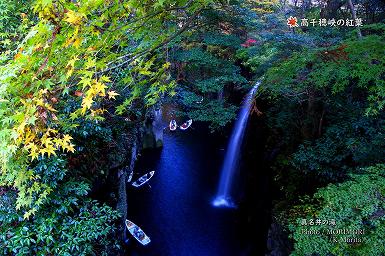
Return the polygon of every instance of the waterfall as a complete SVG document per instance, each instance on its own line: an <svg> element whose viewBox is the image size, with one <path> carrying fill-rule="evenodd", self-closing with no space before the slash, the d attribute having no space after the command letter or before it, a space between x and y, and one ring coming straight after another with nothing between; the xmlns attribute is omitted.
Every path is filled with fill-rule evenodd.
<svg viewBox="0 0 385 256"><path fill-rule="evenodd" d="M230 138L223 164L220 181L217 194L215 200L213 201L213 205L219 207L235 207L231 197L232 182L234 174L238 169L238 163L240 155L240 151L243 139L249 116L250 109L252 106L252 101L255 94L261 82L257 82L247 95L242 105L241 110L238 116Z"/></svg>

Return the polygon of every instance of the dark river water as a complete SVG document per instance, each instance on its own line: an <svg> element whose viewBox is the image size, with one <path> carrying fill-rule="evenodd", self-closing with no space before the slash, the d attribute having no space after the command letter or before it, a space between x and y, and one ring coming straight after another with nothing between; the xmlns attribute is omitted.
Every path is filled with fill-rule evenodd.
<svg viewBox="0 0 385 256"><path fill-rule="evenodd" d="M143 152L136 164L134 176L134 180L142 174L155 169L155 174L148 184L136 189L129 184L128 191L128 218L142 228L151 239L151 243L145 247L141 245L131 237L129 247L130 255L151 256L234 256L251 255L247 251L249 241L247 233L240 227L238 210L232 209L216 208L211 205L216 193L222 163L225 152L226 143L208 134L203 135L194 130L190 129L186 131L165 131L163 149Z"/></svg>

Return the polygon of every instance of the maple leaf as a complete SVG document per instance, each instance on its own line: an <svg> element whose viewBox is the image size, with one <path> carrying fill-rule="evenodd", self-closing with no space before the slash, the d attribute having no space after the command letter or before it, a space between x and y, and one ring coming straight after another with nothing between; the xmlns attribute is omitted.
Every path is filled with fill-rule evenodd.
<svg viewBox="0 0 385 256"><path fill-rule="evenodd" d="M30 154L29 155L32 159L33 160L38 157L39 154L38 153L39 149L38 149L37 145L32 142L30 143L29 143L24 147L30 151Z"/></svg>
<svg viewBox="0 0 385 256"><path fill-rule="evenodd" d="M82 104L83 109L87 109L91 108L93 102L94 102L92 98L88 97L87 97L83 99Z"/></svg>
<svg viewBox="0 0 385 256"><path fill-rule="evenodd" d="M298 23L297 23L298 21L296 17L294 17L290 16L287 20L287 24L290 28L297 27L298 27Z"/></svg>
<svg viewBox="0 0 385 256"><path fill-rule="evenodd" d="M102 75L104 76L101 76L100 81L105 82L111 82L110 78L106 76Z"/></svg>
<svg viewBox="0 0 385 256"><path fill-rule="evenodd" d="M71 120L75 120L78 116L77 113L74 112L70 114L70 118Z"/></svg>
<svg viewBox="0 0 385 256"><path fill-rule="evenodd" d="M165 62L167 63L163 64L163 68L166 69L168 69L171 65L171 63L169 62Z"/></svg>
<svg viewBox="0 0 385 256"><path fill-rule="evenodd" d="M67 152L71 152L74 153L75 152L74 145L75 144L69 144L64 147L67 151Z"/></svg>
<svg viewBox="0 0 385 256"><path fill-rule="evenodd" d="M108 94L109 99L115 99L115 96L120 95L114 91L109 91Z"/></svg>
<svg viewBox="0 0 385 256"><path fill-rule="evenodd" d="M164 84L159 87L159 91L163 93L167 91L167 86Z"/></svg>
<svg viewBox="0 0 385 256"><path fill-rule="evenodd" d="M93 87L93 88L97 94L98 92L100 96L105 96L105 90L107 87L106 85L100 82L96 82ZM90 89L89 91L91 91Z"/></svg>
<svg viewBox="0 0 385 256"><path fill-rule="evenodd" d="M65 22L66 21L74 25L76 25L80 23L82 19L82 15L79 13L75 12L71 10L69 10L66 14Z"/></svg>
<svg viewBox="0 0 385 256"><path fill-rule="evenodd" d="M82 42L82 39L80 38L75 38L77 39L73 42L73 46L78 49L80 46Z"/></svg>
<svg viewBox="0 0 385 256"><path fill-rule="evenodd" d="M67 78L71 76L74 70L72 68L68 70L66 74L66 76Z"/></svg>
<svg viewBox="0 0 385 256"><path fill-rule="evenodd" d="M63 140L63 143L70 143L71 139L73 139L70 135L66 134L66 136L65 134L62 140Z"/></svg>
<svg viewBox="0 0 385 256"><path fill-rule="evenodd" d="M88 86L91 86L91 79L87 77L81 77L81 81L80 79L79 84L83 84L83 89ZM76 96L81 96L83 95L76 95L76 93L76 92L80 92L79 91L75 91L75 94Z"/></svg>
<svg viewBox="0 0 385 256"><path fill-rule="evenodd" d="M37 151L31 151L29 155L27 156L30 156L32 160L37 159L38 155L39 155Z"/></svg>
<svg viewBox="0 0 385 256"><path fill-rule="evenodd" d="M85 64L85 67L86 69L93 68L96 66L96 62L95 59L91 58L88 58Z"/></svg>
<svg viewBox="0 0 385 256"><path fill-rule="evenodd" d="M70 67L74 68L75 64L76 61L79 60L77 56L76 56L69 61L68 62L66 66L66 67L70 66Z"/></svg>
<svg viewBox="0 0 385 256"><path fill-rule="evenodd" d="M48 155L49 158L51 155L52 154L56 156L55 149L56 148L52 145L47 145L49 146L46 146L45 150L44 148L45 151Z"/></svg>
<svg viewBox="0 0 385 256"><path fill-rule="evenodd" d="M31 213L32 212L28 211L24 213L23 218L24 220L28 219L27 220L30 218L31 214Z"/></svg>

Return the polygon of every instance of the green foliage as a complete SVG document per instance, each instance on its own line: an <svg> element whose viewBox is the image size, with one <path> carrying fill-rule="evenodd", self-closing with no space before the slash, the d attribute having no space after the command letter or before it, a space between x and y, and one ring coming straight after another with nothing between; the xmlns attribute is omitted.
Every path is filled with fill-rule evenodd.
<svg viewBox="0 0 385 256"><path fill-rule="evenodd" d="M301 226L301 219L297 219L290 227L294 232L293 237L295 241L295 249L292 255L366 255L379 256L385 254L385 247L383 241L385 234L385 165L381 164L363 169L362 173L351 175L351 179L339 184L332 184L319 190L313 197L322 202L314 216L310 215L297 216L305 219L336 220L336 226L319 225L307 226ZM337 229L358 230L364 230L362 235L348 235L337 234L331 235L329 230L339 230ZM319 235L314 235L304 234L303 230L307 228L320 233ZM352 242L348 243L344 242L344 238L350 238Z"/></svg>
<svg viewBox="0 0 385 256"><path fill-rule="evenodd" d="M275 183L282 194L275 206L274 219L278 220L285 228L293 233L292 237L295 243L294 255L383 255L384 219L384 165L377 165L383 162L385 149L384 138L384 119L385 91L384 27L382 23L368 24L372 21L379 22L384 14L380 12L374 12L369 5L356 4L357 16L365 17L361 30L363 37L358 40L356 30L351 28L340 28L316 27L288 29L285 20L289 15L311 19L319 19L334 11L334 18L351 17L348 9L336 10L329 6L339 1L327 1L326 6L314 4L310 7L303 1L302 6L284 6L285 13L277 11L262 16L257 21L258 27L253 35L257 43L250 47L238 50L237 54L245 66L264 78L257 97L265 102L269 102L265 112L269 131L268 148L273 152L279 152L272 165ZM328 228L365 229L364 241L349 244L342 241L343 236L337 236L338 243L333 242L332 236L326 235L326 226L319 225L309 226L301 226L301 219L318 219L325 220L335 219L338 226ZM319 231L320 235L305 234L304 228ZM372 17L363 15L372 12ZM384 10L383 6L378 6L378 10ZM317 188L322 188L312 196Z"/></svg>
<svg viewBox="0 0 385 256"><path fill-rule="evenodd" d="M198 108L195 110L190 112L189 115L191 118L197 121L211 122L211 126L213 129L223 127L231 120L235 119L236 113L237 108L235 106L231 106L223 107L220 101L211 100L206 103L205 102L202 108Z"/></svg>
<svg viewBox="0 0 385 256"><path fill-rule="evenodd" d="M52 188L37 178L31 166L38 165L41 159L61 154L75 153L74 137L78 128L84 121L96 123L104 121L106 112L113 114L126 114L138 101L143 107L155 104L160 98L169 93L174 94L175 83L171 81L168 70L171 63L164 60L162 48L187 30L202 9L210 5L213 1L160 1L149 4L138 1L113 1L87 0L75 2L71 1L37 0L31 5L35 16L27 23L32 22L27 33L20 33L20 40L15 40L17 51L10 51L3 56L0 71L0 163L1 169L0 186L14 187L18 189L18 208L26 209L26 216L31 214L31 201L42 202L38 196L43 197L52 192ZM25 9L20 2L10 3L0 2L6 5L4 12L12 15L3 17L2 29ZM7 28L1 33L23 32L26 27L22 22ZM29 190L32 179L34 183Z"/></svg>
<svg viewBox="0 0 385 256"><path fill-rule="evenodd" d="M7 59L11 52L15 50L17 46L28 31L29 28L32 24L31 20L33 16L28 8L32 2L28 0L17 1L13 1L1 0L0 3L0 64L3 59Z"/></svg>
<svg viewBox="0 0 385 256"><path fill-rule="evenodd" d="M339 120L336 118L331 120L332 122L325 130L323 135L313 143L308 141L301 145L293 155L292 164L300 172L307 173L312 172L327 180L337 180L345 176L349 169L356 166L364 166L377 163L381 161L385 158L385 151L380 149L385 149L385 142L383 138L383 132L385 128L385 120L380 118L376 119L360 116L361 109L359 107L357 112L353 112L340 114Z"/></svg>
<svg viewBox="0 0 385 256"><path fill-rule="evenodd" d="M184 32L191 31L202 12L220 3L209 0L189 1L185 0L175 1L161 0L152 2L134 1L115 1L87 0L77 1L37 0L33 2L25 1L0 1L0 167L0 188L7 193L0 195L1 217L0 237L1 255L107 255L116 237L114 221L119 217L110 207L100 205L88 197L89 184L96 179L104 180L111 169L116 168L125 161L126 152L134 135L129 134L140 122L146 108L158 102L162 97L175 95L175 83L171 78L167 47L180 39ZM217 44L216 38L207 36L207 41Z"/></svg>
<svg viewBox="0 0 385 256"><path fill-rule="evenodd" d="M305 173L313 173L326 180L338 180L344 177L350 167L363 166L376 163L384 158L383 151L384 145L382 132L384 128L383 113L381 112L385 98L383 79L384 73L383 42L378 35L366 36L363 40L350 41L329 49L306 50L301 53L296 53L288 60L270 69L265 76L264 84L261 88L261 95L275 101L276 105L269 110L269 125L272 130L282 136L281 145L293 147L289 150L294 153L290 158L291 165L298 171Z"/></svg>
<svg viewBox="0 0 385 256"><path fill-rule="evenodd" d="M241 67L237 64L236 51L241 47L242 39L240 32L236 29L245 25L245 21L242 20L241 13L236 4L224 8L220 8L204 12L202 16L202 27L191 32L188 37L182 38L183 44L179 45L178 50L172 56L174 63L174 75L180 87L177 91L182 96L177 99L176 103L183 108L186 115L195 120L209 122L212 130L219 129L233 120L236 116L237 107L231 103L229 92L247 87L248 83L247 79L241 74Z"/></svg>
<svg viewBox="0 0 385 256"><path fill-rule="evenodd" d="M323 48L294 54L292 58L273 68L267 71L264 89L268 91L274 97L278 96L282 94L289 96L293 95L293 98L302 94L306 96L306 91L308 87L314 88L319 90L326 89L333 94L344 93L352 86L358 90L364 90L367 96L367 105L366 114L377 114L384 108L385 100L385 94L383 88L385 88L383 77L385 61L384 56L384 36L371 35L366 37L361 40L347 41L341 45L330 48ZM298 97L300 101L304 97Z"/></svg>
<svg viewBox="0 0 385 256"><path fill-rule="evenodd" d="M15 210L15 205L16 193L13 191L9 191L0 198L0 220L2 224L0 228L0 243L1 247L0 252L3 255L107 255L113 248L118 249L108 238L115 232L114 223L118 219L118 214L109 207L85 198L89 190L89 186L84 183L71 181L62 184L54 193L49 196L49 203L37 211L34 216L27 221L23 221L23 216L20 212Z"/></svg>

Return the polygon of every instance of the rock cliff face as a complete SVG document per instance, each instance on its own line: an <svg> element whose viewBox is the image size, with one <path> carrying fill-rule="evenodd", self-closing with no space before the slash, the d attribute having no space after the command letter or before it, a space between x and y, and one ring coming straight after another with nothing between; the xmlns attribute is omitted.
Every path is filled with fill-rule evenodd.
<svg viewBox="0 0 385 256"><path fill-rule="evenodd" d="M127 231L125 227L125 221L127 218L128 205L127 202L127 180L130 172L134 170L136 158L137 158L138 150L138 139L136 138L133 142L131 148L131 153L129 156L129 165L118 171L118 188L117 205L116 207L122 217L121 219L121 223L120 228L121 228L122 240L125 241L127 236Z"/></svg>
<svg viewBox="0 0 385 256"><path fill-rule="evenodd" d="M143 139L142 148L144 149L151 148L155 148L162 147L163 145L163 130L165 125L164 124L162 116L162 111L159 107L159 109L154 109L149 116L146 121L143 128Z"/></svg>
<svg viewBox="0 0 385 256"><path fill-rule="evenodd" d="M124 223L127 218L127 214L129 207L127 203L127 180L129 175L134 169L137 156L142 149L163 147L163 133L164 123L162 117L162 109L154 109L149 115L142 127L137 127L132 129L129 141L130 141L130 146L124 150L127 150L126 155L125 165L120 168L117 172L117 202L116 207L122 216L120 225L122 237L121 237L124 242L127 238L127 231Z"/></svg>
<svg viewBox="0 0 385 256"><path fill-rule="evenodd" d="M288 234L284 231L280 225L274 222L273 221L268 231L267 246L267 252L264 256L288 256L290 253L292 245L288 239Z"/></svg>
<svg viewBox="0 0 385 256"><path fill-rule="evenodd" d="M163 134L164 124L162 116L162 110L161 108L159 109L154 111L154 118L152 124L153 128L153 132L155 139L155 147L162 147L163 145Z"/></svg>

